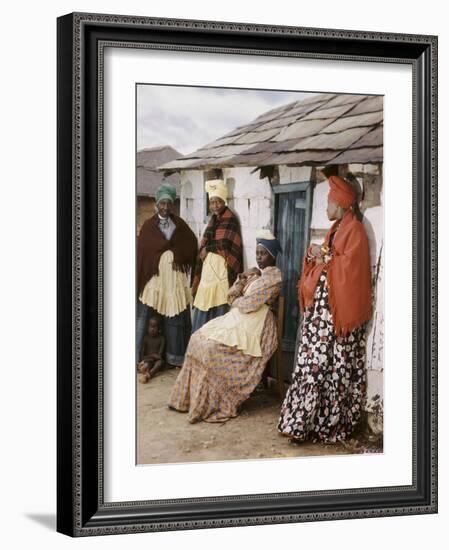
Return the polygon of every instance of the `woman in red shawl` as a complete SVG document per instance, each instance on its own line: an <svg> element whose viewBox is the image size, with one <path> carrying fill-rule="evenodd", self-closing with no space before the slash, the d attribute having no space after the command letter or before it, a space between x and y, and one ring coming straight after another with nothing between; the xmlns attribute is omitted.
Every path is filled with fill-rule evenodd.
<svg viewBox="0 0 449 550"><path fill-rule="evenodd" d="M358 220L353 211L357 194L348 182L337 176L330 176L327 213L329 220L334 221L322 245L311 244L304 259L302 274L298 286L300 307L304 314L296 365L292 377L292 381L281 409L278 430L283 434L297 441L311 440L332 443L344 440L350 436L360 419L366 390L365 353L365 325L372 315L371 294L371 280L368 241L363 224Z"/></svg>

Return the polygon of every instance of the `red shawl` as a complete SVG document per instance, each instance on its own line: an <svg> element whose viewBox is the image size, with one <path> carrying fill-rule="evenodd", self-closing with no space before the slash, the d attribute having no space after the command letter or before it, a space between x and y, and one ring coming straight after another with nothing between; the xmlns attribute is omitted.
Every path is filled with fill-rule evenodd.
<svg viewBox="0 0 449 550"><path fill-rule="evenodd" d="M137 243L137 287L138 295L140 295L148 281L156 274L158 274L160 257L164 251L171 250L174 255L173 268L187 273L190 269L194 269L197 253L197 238L184 220L173 214L170 216L176 227L170 240L167 240L159 228L157 215L155 215L144 223L140 232Z"/></svg>
<svg viewBox="0 0 449 550"><path fill-rule="evenodd" d="M327 233L324 244L329 245L330 236L335 233L332 244L331 251L332 258L328 264L323 263L317 265L314 260L308 261L304 258L302 274L298 284L300 306L302 310L312 305L316 288L321 272L325 269L327 273L327 279L329 290L329 304L332 315L336 336L345 335L352 330L360 326L372 317L370 261L368 239L363 225L349 209L340 221L335 222Z"/></svg>
<svg viewBox="0 0 449 550"><path fill-rule="evenodd" d="M212 215L204 232L200 245L200 253L202 249L221 255L226 261L228 273L228 282L230 287L234 283L238 274L243 270L243 250L240 226L238 219L227 206L224 211L218 216L215 214ZM195 295L201 279L202 267L202 260L197 261L195 276L192 287L192 293Z"/></svg>

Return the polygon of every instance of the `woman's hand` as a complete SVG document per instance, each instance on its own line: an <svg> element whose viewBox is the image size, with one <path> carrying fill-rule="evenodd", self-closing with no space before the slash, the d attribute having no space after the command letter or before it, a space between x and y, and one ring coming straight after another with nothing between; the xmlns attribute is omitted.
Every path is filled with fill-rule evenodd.
<svg viewBox="0 0 449 550"><path fill-rule="evenodd" d="M321 245L320 245L313 243L310 247L310 254L315 257L319 259L322 255L321 249Z"/></svg>
<svg viewBox="0 0 449 550"><path fill-rule="evenodd" d="M261 275L261 271L257 268L252 268L248 270L239 274L238 276L238 280L239 284L241 282L244 286L248 281L249 279L255 276L259 276Z"/></svg>
<svg viewBox="0 0 449 550"><path fill-rule="evenodd" d="M238 278L235 284L240 284L244 285L246 283L247 279L247 275L244 271L243 273L238 274Z"/></svg>
<svg viewBox="0 0 449 550"><path fill-rule="evenodd" d="M246 279L240 279L240 274L238 279L231 288L228 292L228 301L231 305L232 304L234 300L242 295L242 292L245 285Z"/></svg>
<svg viewBox="0 0 449 550"><path fill-rule="evenodd" d="M242 292L244 287L246 283L246 279L242 279L235 283L235 289L240 293Z"/></svg>
<svg viewBox="0 0 449 550"><path fill-rule="evenodd" d="M261 271L257 268L255 267L248 270L241 274L243 276L247 279L255 275L259 276L261 275Z"/></svg>

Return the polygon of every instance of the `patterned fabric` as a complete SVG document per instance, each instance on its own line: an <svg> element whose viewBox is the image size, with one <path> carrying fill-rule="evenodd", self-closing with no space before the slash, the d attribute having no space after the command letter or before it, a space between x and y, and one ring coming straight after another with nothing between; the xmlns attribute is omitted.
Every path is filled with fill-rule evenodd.
<svg viewBox="0 0 449 550"><path fill-rule="evenodd" d="M262 357L254 357L245 354L237 349L206 338L200 329L192 335L185 356L185 361L176 381L168 403L169 407L182 412L188 412L188 419L191 423L201 420L212 422L223 422L238 415L239 407L251 394L261 379L266 365L277 346L277 330L273 314L268 310L265 320L260 343ZM241 313L257 312L261 305L274 303L279 295L282 279L280 270L275 267L268 267L262 271L262 275L257 282L248 287L245 295L237 297L232 304L232 308L238 307ZM235 286L230 290L235 292Z"/></svg>
<svg viewBox="0 0 449 550"><path fill-rule="evenodd" d="M243 265L243 252L241 232L239 222L236 216L229 208L225 207L223 213L218 216L214 214L211 217L203 235L200 245L200 253L203 249L220 255L225 259L228 269L228 282L230 287L233 284L238 274L242 271ZM202 261L197 261L196 269L192 287L192 292L195 297L201 279L202 265Z"/></svg>
<svg viewBox="0 0 449 550"><path fill-rule="evenodd" d="M355 329L345 336L336 337L329 305L326 272L322 272L316 291L314 305L305 311L301 338L298 348L297 363L292 376L292 381L281 409L278 430L283 434L299 441L309 440L316 442L334 443L348 438L359 421L366 394L365 345L365 325Z"/></svg>

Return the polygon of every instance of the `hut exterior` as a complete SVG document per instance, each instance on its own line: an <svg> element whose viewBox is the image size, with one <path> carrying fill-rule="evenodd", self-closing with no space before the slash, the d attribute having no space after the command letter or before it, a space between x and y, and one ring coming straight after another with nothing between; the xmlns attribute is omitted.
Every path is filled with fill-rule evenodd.
<svg viewBox="0 0 449 550"><path fill-rule="evenodd" d="M290 354L289 365L283 366L288 374L292 370L299 315L296 286L300 273L304 252L309 243L321 241L330 225L326 213L328 186L322 169L329 170L344 177L350 177L359 189L360 205L370 243L375 311L368 328L367 358L368 388L367 412L371 428L376 431L382 431L383 391L383 241L382 177L383 155L383 100L382 96L338 94L322 94L278 107L190 154L163 164L159 168L167 174L179 173L181 181L181 215L200 238L207 220L207 199L204 189L204 181L218 176L225 180L229 190L229 205L239 216L243 234L245 267L255 264L255 236L259 229L270 228L281 241L284 253L280 256L278 265L283 270L285 305L284 333L282 343L284 354Z"/></svg>
<svg viewBox="0 0 449 550"><path fill-rule="evenodd" d="M137 206L136 217L137 233L139 233L141 227L146 220L154 215L155 211L155 194L158 187L164 182L170 183L176 187L178 198L180 194L180 175L176 173L166 176L155 168L160 164L174 159L179 157L180 153L170 146L166 145L161 147L149 148L145 148L137 152ZM175 208L175 212L179 215L179 198L176 199Z"/></svg>

